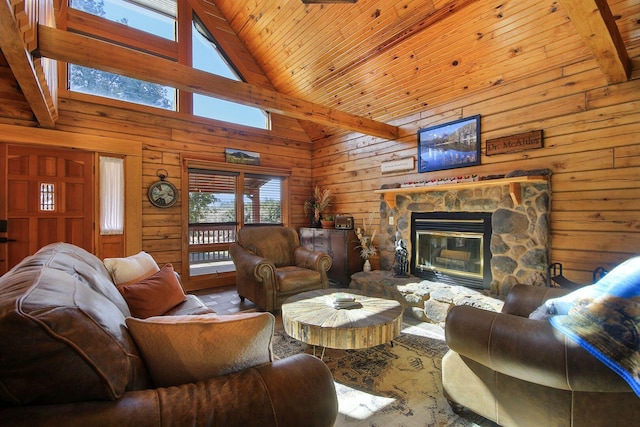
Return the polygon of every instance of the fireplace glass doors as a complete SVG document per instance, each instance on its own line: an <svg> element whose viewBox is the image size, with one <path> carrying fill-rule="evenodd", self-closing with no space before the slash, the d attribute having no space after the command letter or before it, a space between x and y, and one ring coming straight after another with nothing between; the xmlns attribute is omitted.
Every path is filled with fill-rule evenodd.
<svg viewBox="0 0 640 427"><path fill-rule="evenodd" d="M422 270L431 270L436 269L445 272L478 278L482 278L483 257L481 248L482 240L482 234L475 233L433 232L417 232L418 251L416 268Z"/></svg>
<svg viewBox="0 0 640 427"><path fill-rule="evenodd" d="M489 241L491 232L490 217L484 214L438 213L424 214L415 214L412 222L413 232L412 253L412 273L417 276L436 281L452 284L480 288L489 287L491 278Z"/></svg>

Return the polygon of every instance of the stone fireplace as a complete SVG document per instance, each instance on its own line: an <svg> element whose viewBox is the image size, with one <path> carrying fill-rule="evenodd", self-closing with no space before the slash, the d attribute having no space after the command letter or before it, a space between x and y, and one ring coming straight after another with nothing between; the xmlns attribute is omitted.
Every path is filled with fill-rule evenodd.
<svg viewBox="0 0 640 427"><path fill-rule="evenodd" d="M416 256L416 238L412 230L413 214L431 213L445 216L451 214L488 213L490 217L489 261L487 268L483 269L481 287L490 289L492 294L505 295L517 283L540 286L545 286L550 236L549 228L550 194L548 176L518 176L516 177L432 186L378 190L383 196L380 208L380 266L382 270L392 270L395 259L395 246L396 232L405 241L412 258ZM459 248L460 252L454 253L455 247L450 247L446 257L440 257L440 262L451 267L462 263L453 259L473 250ZM409 264L414 266L413 273L422 260L411 259ZM456 280L457 284L468 286L464 280ZM471 244L446 242L439 245Z"/></svg>

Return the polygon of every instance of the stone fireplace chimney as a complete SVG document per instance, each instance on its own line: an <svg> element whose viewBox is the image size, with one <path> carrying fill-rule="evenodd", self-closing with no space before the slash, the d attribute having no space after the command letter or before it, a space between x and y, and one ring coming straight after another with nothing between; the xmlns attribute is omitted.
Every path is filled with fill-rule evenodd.
<svg viewBox="0 0 640 427"><path fill-rule="evenodd" d="M550 241L549 219L550 209L550 187L548 176L517 176L513 177L443 185L377 190L384 195L380 207L380 236L380 264L382 270L392 270L395 259L395 236L398 231L411 252L411 217L413 212L490 212L492 231L490 242L491 257L490 272L491 294L506 295L511 288L519 283L543 287L546 283L546 269L548 264ZM389 225L391 216L393 225Z"/></svg>

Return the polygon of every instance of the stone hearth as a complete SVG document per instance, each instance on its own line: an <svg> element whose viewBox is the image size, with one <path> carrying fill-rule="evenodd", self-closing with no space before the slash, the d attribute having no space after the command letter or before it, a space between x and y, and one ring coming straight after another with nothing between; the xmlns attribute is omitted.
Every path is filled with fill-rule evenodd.
<svg viewBox="0 0 640 427"><path fill-rule="evenodd" d="M519 283L543 287L546 283L546 272L550 239L549 226L550 198L550 190L548 181L544 179L519 182L515 185L511 181L498 179L475 182L471 185L459 184L448 185L446 189L435 187L413 188L408 191L404 189L384 190L393 192L394 199L389 203L389 193L384 195L380 208L380 269L391 271L395 260L395 232L399 231L411 254L411 212L492 212L491 261L491 294L506 295L513 286ZM388 225L390 216L394 218L393 225Z"/></svg>
<svg viewBox="0 0 640 427"><path fill-rule="evenodd" d="M421 321L437 324L443 327L448 310L454 305L469 305L497 312L501 311L504 302L498 298L487 295L487 292L471 289L461 286L452 286L442 283L426 281L416 277L400 278L393 277L393 273L389 271L376 270L369 272L354 273L349 288L360 290L370 295L375 295L395 300L401 303L406 312L410 312L413 317Z"/></svg>

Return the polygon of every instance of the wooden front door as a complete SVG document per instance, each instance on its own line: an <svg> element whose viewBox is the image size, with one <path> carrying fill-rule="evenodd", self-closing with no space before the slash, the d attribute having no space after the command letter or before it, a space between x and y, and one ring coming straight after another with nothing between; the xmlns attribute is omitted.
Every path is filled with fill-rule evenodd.
<svg viewBox="0 0 640 427"><path fill-rule="evenodd" d="M93 153L74 150L62 150L29 146L4 145L0 147L6 160L2 162L2 199L0 203L2 219L6 219L6 243L0 244L0 273L4 273L25 257L34 253L40 248L50 243L62 241L74 244L92 252L94 251L93 223L94 217Z"/></svg>

